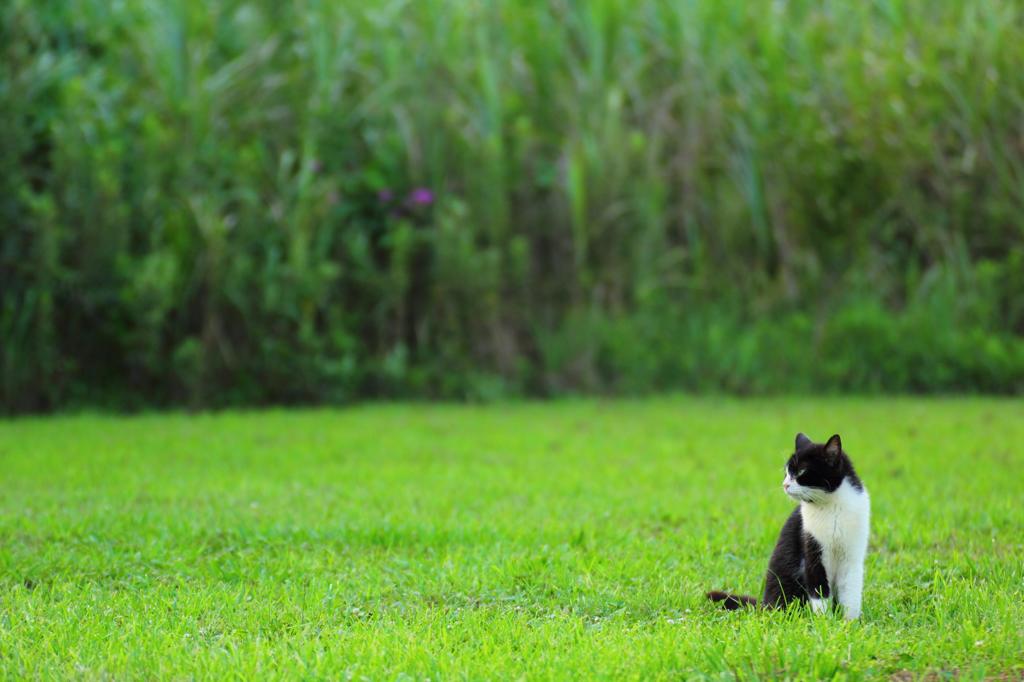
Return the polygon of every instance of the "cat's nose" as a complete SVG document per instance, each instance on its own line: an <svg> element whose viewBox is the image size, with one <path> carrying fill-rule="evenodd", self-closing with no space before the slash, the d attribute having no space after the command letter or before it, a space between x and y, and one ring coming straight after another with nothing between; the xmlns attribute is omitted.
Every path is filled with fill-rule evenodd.
<svg viewBox="0 0 1024 682"><path fill-rule="evenodd" d="M790 486L790 483L786 482L783 485L785 491L789 491L788 490Z"/></svg>

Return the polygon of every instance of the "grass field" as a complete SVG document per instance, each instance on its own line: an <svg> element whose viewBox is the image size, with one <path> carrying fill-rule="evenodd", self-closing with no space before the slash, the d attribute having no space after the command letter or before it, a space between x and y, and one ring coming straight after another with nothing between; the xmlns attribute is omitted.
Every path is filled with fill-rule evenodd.
<svg viewBox="0 0 1024 682"><path fill-rule="evenodd" d="M1024 404L1020 401L979 399L813 399L748 400L672 398L639 402L573 402L476 407L407 405L328 410L130 417L77 416L0 422L0 673L5 677L155 678L208 677L454 678L501 679L751 677L769 675L816 678L952 673L971 678L1024 675ZM782 464L797 430L821 439L838 430L873 497L873 531L862 620L854 623L807 613L731 613L714 609L701 595L710 587L757 592L776 533L792 506L780 490Z"/></svg>

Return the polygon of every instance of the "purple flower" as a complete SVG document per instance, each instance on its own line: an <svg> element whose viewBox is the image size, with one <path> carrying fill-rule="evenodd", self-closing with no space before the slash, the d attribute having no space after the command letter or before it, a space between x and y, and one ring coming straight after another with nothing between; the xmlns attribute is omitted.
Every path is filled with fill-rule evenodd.
<svg viewBox="0 0 1024 682"><path fill-rule="evenodd" d="M391 201L394 196L393 192L389 189L383 189L378 192L378 197L380 201L386 203Z"/></svg>
<svg viewBox="0 0 1024 682"><path fill-rule="evenodd" d="M428 206L434 202L434 195L432 191L426 188L421 187L412 191L408 198L410 203L416 206Z"/></svg>

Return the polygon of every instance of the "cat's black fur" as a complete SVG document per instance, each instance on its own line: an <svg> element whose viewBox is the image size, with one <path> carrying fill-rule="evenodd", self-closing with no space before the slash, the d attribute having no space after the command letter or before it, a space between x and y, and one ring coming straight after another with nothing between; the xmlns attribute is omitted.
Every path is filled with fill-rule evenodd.
<svg viewBox="0 0 1024 682"><path fill-rule="evenodd" d="M722 602L724 607L731 610L746 606L758 605L771 608L780 608L793 601L805 602L811 597L824 599L830 596L830 589L821 557L822 548L810 534L803 531L802 517L799 505L791 514L783 526L770 559L762 598L759 602L755 597L718 591L707 592L707 597L713 601ZM849 458L842 450L840 438L837 433L824 444L815 444L801 432L796 436L795 449L786 464L786 470L803 486L833 492L847 479L855 489L862 490L863 486L856 474Z"/></svg>
<svg viewBox="0 0 1024 682"><path fill-rule="evenodd" d="M787 462L786 469L793 473L805 470L796 480L803 486L822 489L833 493L842 483L844 479L848 479L853 487L859 490L863 489L862 483L855 473L852 463L847 455L843 451L839 434L834 435L824 444L814 444L803 432L796 435L795 450Z"/></svg>

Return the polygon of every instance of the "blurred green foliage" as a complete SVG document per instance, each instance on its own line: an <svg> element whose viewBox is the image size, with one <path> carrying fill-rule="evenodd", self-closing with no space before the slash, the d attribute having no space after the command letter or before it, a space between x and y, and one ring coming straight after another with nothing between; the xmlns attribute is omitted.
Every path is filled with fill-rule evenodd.
<svg viewBox="0 0 1024 682"><path fill-rule="evenodd" d="M584 391L639 392L672 388L736 391L1021 391L1024 383L1024 6L987 0L836 2L789 1L549 0L534 3L427 0L192 1L188 0L8 0L0 9L0 404L12 412L85 404L122 407L342 401L362 397L435 397L471 399Z"/></svg>

